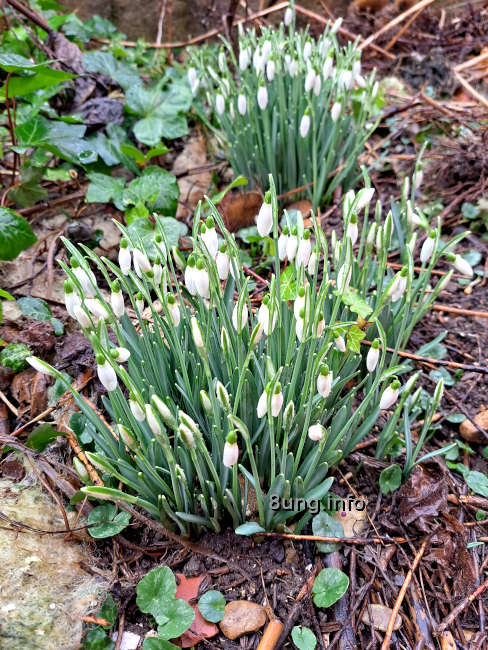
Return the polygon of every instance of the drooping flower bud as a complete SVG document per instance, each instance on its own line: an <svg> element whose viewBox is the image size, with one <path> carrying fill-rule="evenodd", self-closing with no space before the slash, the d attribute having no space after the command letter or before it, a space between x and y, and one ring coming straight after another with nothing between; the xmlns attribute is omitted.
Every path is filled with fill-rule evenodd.
<svg viewBox="0 0 488 650"><path fill-rule="evenodd" d="M100 381L109 393L110 392L114 391L118 385L117 376L115 370L105 358L102 354L96 355L97 367L97 374Z"/></svg>
<svg viewBox="0 0 488 650"><path fill-rule="evenodd" d="M221 116L225 111L225 100L222 94L217 94L215 101L215 108L218 115Z"/></svg>
<svg viewBox="0 0 488 650"><path fill-rule="evenodd" d="M191 316L191 327L192 335L195 345L200 353L201 355L205 350L205 344L203 339L203 335L198 321L195 316Z"/></svg>
<svg viewBox="0 0 488 650"><path fill-rule="evenodd" d="M202 239L204 243L207 248L210 255L215 258L217 254L218 250L218 239L213 218L209 217L206 221L205 226L205 232L202 232Z"/></svg>
<svg viewBox="0 0 488 650"><path fill-rule="evenodd" d="M281 385L278 381L274 388L273 394L271 398L271 415L274 417L278 417L282 407L284 398L281 389Z"/></svg>
<svg viewBox="0 0 488 650"><path fill-rule="evenodd" d="M241 314L239 320L239 302L237 302L234 307L232 314L232 323L237 333L240 333L246 325L248 318L248 308L245 302L243 303L242 308Z"/></svg>
<svg viewBox="0 0 488 650"><path fill-rule="evenodd" d="M269 192L267 192L256 219L256 224L258 232L261 237L266 237L270 232L273 226L273 214L271 202L271 197Z"/></svg>
<svg viewBox="0 0 488 650"><path fill-rule="evenodd" d="M332 107L331 110L331 118L334 123L337 122L342 110L342 107L340 102L335 102Z"/></svg>
<svg viewBox="0 0 488 650"><path fill-rule="evenodd" d="M157 418L151 405L146 403L145 407L146 417L147 423L149 427L153 434L157 437L161 436L162 432L161 426Z"/></svg>
<svg viewBox="0 0 488 650"><path fill-rule="evenodd" d="M154 406L157 410L161 417L165 425L174 430L176 430L178 424L176 419L166 404L161 398L154 394L153 393L151 400Z"/></svg>
<svg viewBox="0 0 488 650"><path fill-rule="evenodd" d="M431 230L428 236L424 241L421 249L420 256L420 260L422 264L428 263L430 261L435 246L436 234L436 230Z"/></svg>
<svg viewBox="0 0 488 650"><path fill-rule="evenodd" d="M333 330L332 335L333 333L334 342L336 349L342 353L346 352L346 347L344 339L340 333L336 330Z"/></svg>
<svg viewBox="0 0 488 650"><path fill-rule="evenodd" d="M194 280L196 291L200 297L208 299L210 297L209 284L209 276L204 264L204 262L201 258L196 261L196 268L194 276Z"/></svg>
<svg viewBox="0 0 488 650"><path fill-rule="evenodd" d="M180 320L180 312L176 297L170 294L167 298L168 309L172 322L175 327L178 327Z"/></svg>
<svg viewBox="0 0 488 650"><path fill-rule="evenodd" d="M125 312L125 308L123 295L121 289L120 284L117 279L111 286L111 292L110 301L113 312L116 318L121 318Z"/></svg>
<svg viewBox="0 0 488 650"><path fill-rule="evenodd" d="M130 357L130 352L127 348L121 347L115 347L110 350L110 355L113 359L119 363L125 363Z"/></svg>
<svg viewBox="0 0 488 650"><path fill-rule="evenodd" d="M230 260L227 254L227 246L224 242L220 248L216 256L216 260L217 271L220 279L224 281L228 278L230 267Z"/></svg>
<svg viewBox="0 0 488 650"><path fill-rule="evenodd" d="M148 273L151 269L151 265L147 257L143 252L136 248L134 248L133 253L134 268L139 278L142 278L142 273Z"/></svg>
<svg viewBox="0 0 488 650"><path fill-rule="evenodd" d="M284 260L286 256L286 250L289 233L289 228L286 226L284 226L281 233L278 238L278 254L280 261Z"/></svg>
<svg viewBox="0 0 488 650"><path fill-rule="evenodd" d="M327 81L331 75L333 70L333 57L330 56L325 59L324 65L323 63L322 73L324 81Z"/></svg>
<svg viewBox="0 0 488 650"><path fill-rule="evenodd" d="M194 296L197 292L195 282L196 263L194 255L190 254L188 258L187 267L186 265L184 277L185 281L185 285L190 294Z"/></svg>
<svg viewBox="0 0 488 650"><path fill-rule="evenodd" d="M262 85L260 85L257 93L257 97L258 105L261 110L265 110L267 106L268 102L268 94L266 86Z"/></svg>
<svg viewBox="0 0 488 650"><path fill-rule="evenodd" d="M239 448L237 442L237 436L235 432L230 432L227 436L226 441L224 445L223 456L223 465L227 467L232 467L237 463L239 454Z"/></svg>
<svg viewBox="0 0 488 650"><path fill-rule="evenodd" d="M380 401L380 409L384 410L389 408L395 404L398 398L399 390L401 384L396 378L383 392Z"/></svg>
<svg viewBox="0 0 488 650"><path fill-rule="evenodd" d="M139 422L145 421L145 413L137 400L135 395L131 393L129 397L129 406L132 414L135 419Z"/></svg>
<svg viewBox="0 0 488 650"><path fill-rule="evenodd" d="M455 269L461 274L469 277L473 277L474 273L472 268L468 261L458 254L448 254L447 257L448 261L452 263Z"/></svg>
<svg viewBox="0 0 488 650"><path fill-rule="evenodd" d="M131 253L126 239L122 238L120 242L120 246L118 258L119 265L121 272L125 275L127 275L131 268Z"/></svg>
<svg viewBox="0 0 488 650"><path fill-rule="evenodd" d="M293 226L290 234L288 237L286 249L286 256L288 260L293 261L296 255L298 244L297 227Z"/></svg>
<svg viewBox="0 0 488 650"><path fill-rule="evenodd" d="M350 239L352 247L354 246L357 240L359 232L358 227L358 219L356 214L352 214L350 218L346 232L346 236Z"/></svg>
<svg viewBox="0 0 488 650"><path fill-rule="evenodd" d="M283 22L286 27L290 25L292 21L293 17L293 11L291 7L287 7L285 11L284 18Z"/></svg>
<svg viewBox="0 0 488 650"><path fill-rule="evenodd" d="M90 269L88 271L81 267L77 259L72 256L71 261L72 272L75 276L80 284L83 291L85 297L93 297L97 294L95 290L97 286L96 280L94 275Z"/></svg>
<svg viewBox="0 0 488 650"><path fill-rule="evenodd" d="M310 67L307 73L304 86L305 92L308 93L311 91L314 85L316 74L315 70L311 67Z"/></svg>
<svg viewBox="0 0 488 650"><path fill-rule="evenodd" d="M121 424L118 424L117 428L120 436L125 445L130 449L133 450L137 447L137 442L135 438L132 433L128 429L128 428Z"/></svg>
<svg viewBox="0 0 488 650"><path fill-rule="evenodd" d="M207 414L211 414L213 409L212 408L212 404L210 399L206 391L202 389L199 394L200 396L200 400L202 407Z"/></svg>
<svg viewBox="0 0 488 650"><path fill-rule="evenodd" d="M82 328L86 329L90 328L92 324L90 318L81 305L77 305L73 307L73 312L74 316Z"/></svg>
<svg viewBox="0 0 488 650"><path fill-rule="evenodd" d="M276 66L274 61L271 57L267 62L266 67L266 72L267 78L269 82L273 81L275 74L276 70Z"/></svg>
<svg viewBox="0 0 488 650"><path fill-rule="evenodd" d="M300 134L303 139L306 138L309 132L311 122L310 117L306 111L302 117L301 120L299 130L300 130Z"/></svg>
<svg viewBox="0 0 488 650"><path fill-rule="evenodd" d="M249 49L242 49L239 54L239 67L241 71L245 70L249 64L250 60L250 54Z"/></svg>
<svg viewBox="0 0 488 650"><path fill-rule="evenodd" d="M140 313L141 315L144 310L144 301L143 296L141 292L138 292L135 297L136 310Z"/></svg>
<svg viewBox="0 0 488 650"><path fill-rule="evenodd" d="M310 230L305 229L301 240L298 246L295 261L296 267L303 266L307 266L310 258L311 252Z"/></svg>
<svg viewBox="0 0 488 650"><path fill-rule="evenodd" d="M317 379L317 390L320 395L324 398L328 397L331 391L333 379L333 373L329 369L327 365L322 365Z"/></svg>
<svg viewBox="0 0 488 650"><path fill-rule="evenodd" d="M66 279L63 284L64 290L64 297L67 313L73 318L77 318L74 314L74 306L81 306L81 299L77 292L75 292L72 284L70 280Z"/></svg>
<svg viewBox="0 0 488 650"><path fill-rule="evenodd" d="M379 358L379 340L375 339L372 343L367 355L366 361L366 365L369 372L373 372L376 368Z"/></svg>
<svg viewBox="0 0 488 650"><path fill-rule="evenodd" d="M265 389L258 400L257 409L257 417L261 419L262 418L266 415L267 411L267 393Z"/></svg>
<svg viewBox="0 0 488 650"><path fill-rule="evenodd" d="M247 101L246 96L242 93L238 95L237 105L238 111L243 117L246 114L247 110Z"/></svg>
<svg viewBox="0 0 488 650"><path fill-rule="evenodd" d="M311 425L308 430L308 435L309 439L315 442L321 441L325 437L326 432L323 426L319 423Z"/></svg>
<svg viewBox="0 0 488 650"><path fill-rule="evenodd" d="M219 381L217 381L216 386L216 396L223 409L227 412L231 412L231 407L229 395L224 385Z"/></svg>

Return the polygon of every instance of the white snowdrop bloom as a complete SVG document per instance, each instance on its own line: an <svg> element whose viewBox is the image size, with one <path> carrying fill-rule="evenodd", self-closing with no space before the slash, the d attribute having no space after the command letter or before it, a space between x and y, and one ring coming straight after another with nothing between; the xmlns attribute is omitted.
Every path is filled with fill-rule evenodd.
<svg viewBox="0 0 488 650"><path fill-rule="evenodd" d="M392 302L396 302L401 299L406 289L407 285L407 269L402 269L397 276L396 282L394 284L394 289L390 292Z"/></svg>
<svg viewBox="0 0 488 650"><path fill-rule="evenodd" d="M116 373L114 369L106 359L101 355L97 355L97 374L100 381L109 393L113 391L118 387L117 377Z"/></svg>
<svg viewBox="0 0 488 650"><path fill-rule="evenodd" d="M342 17L338 17L332 25L330 29L330 33L333 34L337 33L342 25L343 19Z"/></svg>
<svg viewBox="0 0 488 650"><path fill-rule="evenodd" d="M416 247L417 239L417 232L414 232L409 239L406 245L412 254L412 256Z"/></svg>
<svg viewBox="0 0 488 650"><path fill-rule="evenodd" d="M358 76L362 75L361 74L361 61L357 59L356 59L353 64L352 69L352 74L355 80Z"/></svg>
<svg viewBox="0 0 488 650"><path fill-rule="evenodd" d="M300 317L296 320L296 321L295 329L297 338L301 343L304 339L305 334L306 332L306 324L304 319Z"/></svg>
<svg viewBox="0 0 488 650"><path fill-rule="evenodd" d="M473 277L474 273L472 268L468 261L461 256L457 254L453 258L452 263L455 269L461 274L469 277Z"/></svg>
<svg viewBox="0 0 488 650"><path fill-rule="evenodd" d="M353 75L351 70L347 70L340 71L338 82L339 86L344 88L349 91L352 87L353 83Z"/></svg>
<svg viewBox="0 0 488 650"><path fill-rule="evenodd" d="M362 89L366 88L367 83L363 76L361 75L357 75L359 76L355 77L355 81L358 87Z"/></svg>
<svg viewBox="0 0 488 650"><path fill-rule="evenodd" d="M415 188L417 191L420 187L423 181L423 172L422 170L418 170L415 174Z"/></svg>
<svg viewBox="0 0 488 650"><path fill-rule="evenodd" d="M206 221L205 225L205 229L201 235L203 241L211 256L215 258L217 254L219 245L218 244L218 238L213 218L209 217Z"/></svg>
<svg viewBox="0 0 488 650"><path fill-rule="evenodd" d="M327 55L331 42L329 38L325 37L321 39L318 47L320 55L324 57Z"/></svg>
<svg viewBox="0 0 488 650"><path fill-rule="evenodd" d="M87 271L80 266L76 261L77 260L72 260L72 271L75 276L80 284L83 292L86 297L94 297L96 294L95 288L97 287L97 283L94 275L91 270Z"/></svg>
<svg viewBox="0 0 488 650"><path fill-rule="evenodd" d="M307 266L310 258L312 249L311 245L310 236L310 231L305 230L302 238L298 246L295 261L296 267L303 266Z"/></svg>
<svg viewBox="0 0 488 650"><path fill-rule="evenodd" d="M184 274L185 285L187 289L191 295L196 295L197 292L195 282L195 277L196 269L194 256L191 254L188 259L188 262Z"/></svg>
<svg viewBox="0 0 488 650"><path fill-rule="evenodd" d="M110 314L102 303L98 299L94 298L86 298L84 302L89 311L98 319L107 320L110 318Z"/></svg>
<svg viewBox="0 0 488 650"><path fill-rule="evenodd" d="M334 123L337 122L342 110L342 107L340 102L335 102L332 107L331 110L331 118Z"/></svg>
<svg viewBox="0 0 488 650"><path fill-rule="evenodd" d="M257 97L258 105L261 110L265 110L267 106L268 100L268 94L266 86L262 85L258 88Z"/></svg>
<svg viewBox="0 0 488 650"><path fill-rule="evenodd" d="M131 253L129 249L127 241L123 238L120 243L120 247L118 257L119 266L123 274L126 276L131 268Z"/></svg>
<svg viewBox="0 0 488 650"><path fill-rule="evenodd" d="M310 121L310 116L306 113L302 116L299 129L300 130L300 134L302 138L306 138L309 132L311 120Z"/></svg>
<svg viewBox="0 0 488 650"><path fill-rule="evenodd" d="M324 398L328 397L331 391L333 379L333 374L325 364L321 369L317 379L317 390L320 395Z"/></svg>
<svg viewBox="0 0 488 650"><path fill-rule="evenodd" d="M151 431L154 435L158 437L162 434L162 430L158 420L151 405L149 404L145 404L146 419L149 427Z"/></svg>
<svg viewBox="0 0 488 650"><path fill-rule="evenodd" d="M317 323L316 328L316 338L320 338L322 335L325 328L325 321L322 317Z"/></svg>
<svg viewBox="0 0 488 650"><path fill-rule="evenodd" d="M265 62L260 49L258 48L254 51L253 58L253 66L255 70L256 74L258 74L262 71L264 66L266 62Z"/></svg>
<svg viewBox="0 0 488 650"><path fill-rule="evenodd" d="M266 196L265 200L262 204L256 219L256 224L258 232L261 237L267 236L270 232L273 226L273 222L272 205L266 201Z"/></svg>
<svg viewBox="0 0 488 650"><path fill-rule="evenodd" d="M314 91L315 96L319 96L321 89L322 82L319 74L318 73L315 77L313 88L313 93Z"/></svg>
<svg viewBox="0 0 488 650"><path fill-rule="evenodd" d="M273 394L271 398L271 413L272 417L278 417L279 414L283 405L284 398L281 389L281 384L277 383L274 390Z"/></svg>
<svg viewBox="0 0 488 650"><path fill-rule="evenodd" d="M222 94L218 93L216 97L215 102L215 108L218 115L221 116L225 111L225 100Z"/></svg>
<svg viewBox="0 0 488 650"><path fill-rule="evenodd" d="M239 303L236 303L233 310L232 315L232 323L237 333L240 333L246 324L248 320L248 308L245 302L243 305L240 320L238 320L239 316Z"/></svg>
<svg viewBox="0 0 488 650"><path fill-rule="evenodd" d="M144 310L144 300L142 295L139 291L136 295L135 303L136 305L136 309L142 316L142 314Z"/></svg>
<svg viewBox="0 0 488 650"><path fill-rule="evenodd" d="M376 338L372 343L367 355L366 361L366 365L369 372L373 372L375 370L378 363L380 351L379 350L379 342Z"/></svg>
<svg viewBox="0 0 488 650"><path fill-rule="evenodd" d="M286 256L286 251L289 233L289 229L286 225L282 230L281 234L279 235L278 242L278 253L280 261L284 260Z"/></svg>
<svg viewBox="0 0 488 650"><path fill-rule="evenodd" d="M370 204L375 192L375 188L364 188L359 191L357 196L358 198L356 207L358 212Z"/></svg>
<svg viewBox="0 0 488 650"><path fill-rule="evenodd" d="M395 404L398 398L400 383L398 380L394 380L383 392L379 404L381 411L389 408Z"/></svg>
<svg viewBox="0 0 488 650"><path fill-rule="evenodd" d="M433 229L424 241L421 250L420 255L420 259L421 263L428 263L432 256L435 245L436 233Z"/></svg>
<svg viewBox="0 0 488 650"><path fill-rule="evenodd" d="M294 301L293 310L295 318L297 319L300 317L300 313L302 309L309 308L306 304L307 300L306 292L304 288L300 287L297 293L297 296Z"/></svg>
<svg viewBox="0 0 488 650"><path fill-rule="evenodd" d="M306 61L307 60L310 58L312 51L312 44L310 41L306 41L306 42L303 49L303 57Z"/></svg>
<svg viewBox="0 0 488 650"><path fill-rule="evenodd" d="M339 270L337 277L337 282L336 286L339 291L345 291L349 286L351 278L352 271L352 267L344 263Z"/></svg>
<svg viewBox="0 0 488 650"><path fill-rule="evenodd" d="M247 49L242 49L239 54L239 67L241 71L245 70L248 66L250 61L250 53L249 49L245 48Z"/></svg>
<svg viewBox="0 0 488 650"><path fill-rule="evenodd" d="M162 274L162 270L163 272L162 266L159 262L159 258L154 264L152 268L153 274L153 281L156 286L159 286L161 282Z"/></svg>
<svg viewBox="0 0 488 650"><path fill-rule="evenodd" d="M337 350L341 352L342 353L346 352L346 347L344 339L340 334L334 334L334 344Z"/></svg>
<svg viewBox="0 0 488 650"><path fill-rule="evenodd" d="M141 422L145 420L145 413L144 411L137 401L133 398L129 398L129 406L132 414L135 419L139 422Z"/></svg>
<svg viewBox="0 0 488 650"><path fill-rule="evenodd" d="M197 79L197 72L195 68L192 67L188 69L188 71L187 75L190 87L192 87L195 83Z"/></svg>
<svg viewBox="0 0 488 650"><path fill-rule="evenodd" d="M290 235L288 236L286 248L286 257L292 262L295 257L298 246L298 240L297 231L296 227L293 227Z"/></svg>
<svg viewBox="0 0 488 650"><path fill-rule="evenodd" d="M263 43L262 50L262 56L265 63L267 63L271 53L272 47L271 41L267 40Z"/></svg>
<svg viewBox="0 0 488 650"><path fill-rule="evenodd" d="M219 251L216 256L216 264L219 277L223 281L227 280L229 274L230 266L230 261L229 257L226 252L226 248L225 243Z"/></svg>
<svg viewBox="0 0 488 650"><path fill-rule="evenodd" d="M276 307L273 311L272 321L270 324L270 317L269 302L263 302L260 306L257 317L258 317L258 321L263 327L263 331L266 336L269 336L273 331L277 321L277 312Z"/></svg>
<svg viewBox="0 0 488 650"><path fill-rule="evenodd" d="M327 81L332 74L333 70L333 57L328 56L325 60L322 69L322 74L324 81Z"/></svg>
<svg viewBox="0 0 488 650"><path fill-rule="evenodd" d="M311 425L308 430L308 435L309 439L315 442L321 441L324 437L326 432L324 428L321 424L317 423L318 424Z"/></svg>
<svg viewBox="0 0 488 650"><path fill-rule="evenodd" d="M49 376L56 376L46 363L37 358L38 357L30 356L26 358L27 363L36 370L36 371Z"/></svg>
<svg viewBox="0 0 488 650"><path fill-rule="evenodd" d="M72 318L76 318L73 311L75 306L81 305L81 299L77 292L75 292L71 282L68 278L64 283L64 300L67 312Z"/></svg>
<svg viewBox="0 0 488 650"><path fill-rule="evenodd" d="M246 114L247 108L247 100L245 95L241 93L238 97L237 104L238 110L240 114L240 115L244 116Z"/></svg>
<svg viewBox="0 0 488 650"><path fill-rule="evenodd" d="M293 78L297 75L299 68L299 64L297 60L296 59L292 59L288 67L288 71L291 78Z"/></svg>
<svg viewBox="0 0 488 650"><path fill-rule="evenodd" d="M373 102L375 100L378 93L379 87L379 83L380 82L376 81L373 86L371 94L371 98Z"/></svg>
<svg viewBox="0 0 488 650"><path fill-rule="evenodd" d="M291 7L287 7L286 11L285 9L284 19L283 21L285 26L289 26L291 24L293 17L293 11Z"/></svg>
<svg viewBox="0 0 488 650"><path fill-rule="evenodd" d="M304 86L305 90L307 93L311 91L313 87L315 80L315 78L316 74L314 69L310 67L307 73Z"/></svg>
<svg viewBox="0 0 488 650"><path fill-rule="evenodd" d="M115 287L114 288L119 290L112 290L110 298L111 307L114 314L116 318L121 318L125 312L125 308L123 294L118 284L114 283Z"/></svg>
<svg viewBox="0 0 488 650"><path fill-rule="evenodd" d="M148 273L151 269L151 265L147 257L143 252L136 248L134 248L133 253L134 268L138 277L142 278L142 273Z"/></svg>
<svg viewBox="0 0 488 650"><path fill-rule="evenodd" d="M313 275L315 271L315 268L317 260L317 254L314 248L311 253L308 263L307 268L309 275Z"/></svg>
<svg viewBox="0 0 488 650"><path fill-rule="evenodd" d="M352 247L354 246L358 238L359 231L358 228L358 221L356 215L352 215L347 227L346 233L346 237L350 239Z"/></svg>
<svg viewBox="0 0 488 650"><path fill-rule="evenodd" d="M257 408L257 417L261 419L262 418L266 415L267 411L267 395L266 391L263 391L258 401Z"/></svg>
<svg viewBox="0 0 488 650"><path fill-rule="evenodd" d="M237 442L230 442L226 441L224 445L223 453L223 457L222 461L224 466L229 467L233 467L237 463L239 455L239 448Z"/></svg>
<svg viewBox="0 0 488 650"><path fill-rule="evenodd" d="M209 276L207 271L205 268L202 260L198 260L194 276L194 280L196 291L200 297L208 299L210 296L210 289Z"/></svg>
<svg viewBox="0 0 488 650"><path fill-rule="evenodd" d="M86 329L90 328L92 324L90 319L88 315L84 309L80 305L76 305L73 309L73 313L75 318L81 326L82 328Z"/></svg>
<svg viewBox="0 0 488 650"><path fill-rule="evenodd" d="M170 295L168 298L168 309L172 322L175 327L178 327L180 320L180 312L178 304L174 296Z"/></svg>
<svg viewBox="0 0 488 650"><path fill-rule="evenodd" d="M274 61L273 59L269 59L266 66L266 74L269 82L273 81L275 74L276 70L276 66Z"/></svg>

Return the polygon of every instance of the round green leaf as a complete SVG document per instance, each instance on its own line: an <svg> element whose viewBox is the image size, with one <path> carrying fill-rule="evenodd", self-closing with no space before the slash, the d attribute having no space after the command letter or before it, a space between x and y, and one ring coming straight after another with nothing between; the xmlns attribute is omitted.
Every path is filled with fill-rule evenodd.
<svg viewBox="0 0 488 650"><path fill-rule="evenodd" d="M158 616L155 616L158 626L158 635L162 638L168 640L178 637L189 629L195 617L195 613L193 609L187 602L182 599L174 599L162 602L162 608Z"/></svg>
<svg viewBox="0 0 488 650"><path fill-rule="evenodd" d="M386 468L381 472L379 480L380 488L383 494L395 491L401 485L402 473L401 468L397 465L393 465Z"/></svg>
<svg viewBox="0 0 488 650"><path fill-rule="evenodd" d="M488 497L488 477L484 474L478 471L470 471L465 475L465 480L470 489L474 492L484 497Z"/></svg>
<svg viewBox="0 0 488 650"><path fill-rule="evenodd" d="M23 313L29 317L39 321L45 321L51 319L51 311L49 306L46 301L30 296L17 299L17 305Z"/></svg>
<svg viewBox="0 0 488 650"><path fill-rule="evenodd" d="M325 511L321 511L312 519L312 528L314 536L333 537L344 537L344 531L342 523L334 518ZM318 550L324 553L329 553L339 549L339 544L327 542L316 542Z"/></svg>
<svg viewBox="0 0 488 650"><path fill-rule="evenodd" d="M349 579L347 575L337 568L330 567L321 570L315 579L312 591L314 603L319 607L329 607L339 600L347 590L349 585Z"/></svg>
<svg viewBox="0 0 488 650"><path fill-rule="evenodd" d="M254 534L259 533L265 532L264 528L263 528L256 522L247 522L235 528L235 533L239 535L249 536Z"/></svg>
<svg viewBox="0 0 488 650"><path fill-rule="evenodd" d="M152 614L156 619L162 610L162 602L169 600L174 599L176 591L176 583L173 573L169 567L157 567L146 574L144 578L140 580L137 586L137 596L136 601L139 608L142 612Z"/></svg>
<svg viewBox="0 0 488 650"><path fill-rule="evenodd" d="M292 630L291 636L294 644L300 650L314 650L317 642L315 634L308 627L304 626L295 626Z"/></svg>
<svg viewBox="0 0 488 650"><path fill-rule="evenodd" d="M32 354L27 346L21 342L17 344L11 344L6 346L0 353L0 362L2 366L11 368L15 371L18 371L22 369L27 365L25 359Z"/></svg>
<svg viewBox="0 0 488 650"><path fill-rule="evenodd" d="M116 507L112 504L104 504L94 508L90 513L88 517L88 524L95 524L99 523L99 525L92 526L88 529L91 536L98 539L112 536L119 533L129 524L130 518L130 514L124 511L120 512L116 515Z"/></svg>
<svg viewBox="0 0 488 650"><path fill-rule="evenodd" d="M225 598L219 591L211 590L202 595L198 602L198 607L203 617L208 621L215 623L221 621L225 613Z"/></svg>

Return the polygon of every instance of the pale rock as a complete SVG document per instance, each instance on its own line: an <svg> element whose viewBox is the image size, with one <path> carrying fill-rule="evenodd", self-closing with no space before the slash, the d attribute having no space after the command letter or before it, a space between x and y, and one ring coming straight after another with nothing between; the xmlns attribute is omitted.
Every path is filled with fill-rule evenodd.
<svg viewBox="0 0 488 650"><path fill-rule="evenodd" d="M367 510L365 506L363 510L356 509L355 505L355 501L351 501L351 511L339 511L333 515L333 518L340 522L342 524L344 531L344 537L351 538L360 536L365 527L367 520ZM367 503L367 499L360 495L357 500L360 500Z"/></svg>
<svg viewBox="0 0 488 650"><path fill-rule="evenodd" d="M469 442L476 443L488 443L488 441L485 437L474 425L470 420L466 419L460 424L460 431L461 437ZM474 421L483 429L488 430L488 409L486 410L482 410L474 417Z"/></svg>
<svg viewBox="0 0 488 650"><path fill-rule="evenodd" d="M129 631L124 631L122 635L120 646L120 650L135 650L138 648L141 637L139 635ZM112 640L116 643L118 636L118 632L114 632L112 636Z"/></svg>
<svg viewBox="0 0 488 650"><path fill-rule="evenodd" d="M229 639L234 640L245 634L258 631L265 623L267 618L265 609L260 605L249 601L241 600L228 603L225 607L225 614L219 625L224 635Z"/></svg>
<svg viewBox="0 0 488 650"><path fill-rule="evenodd" d="M361 619L366 626L370 626L372 622L374 628L379 631L386 632L389 620L392 613L392 609L380 604L370 604L365 609ZM400 614L397 614L393 628L394 631L398 630L403 622Z"/></svg>

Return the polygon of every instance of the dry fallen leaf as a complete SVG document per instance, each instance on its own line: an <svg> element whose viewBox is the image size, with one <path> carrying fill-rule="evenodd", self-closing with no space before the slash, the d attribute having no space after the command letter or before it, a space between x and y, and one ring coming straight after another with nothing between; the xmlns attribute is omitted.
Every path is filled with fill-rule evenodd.
<svg viewBox="0 0 488 650"><path fill-rule="evenodd" d="M214 636L218 633L218 629L215 624L205 620L200 613L197 603L199 595L199 589L201 584L208 576L205 574L195 577L189 578L180 573L175 573L178 584L175 597L185 600L195 611L195 618L190 628L178 639L173 642L183 648L192 647L204 639L210 638Z"/></svg>

